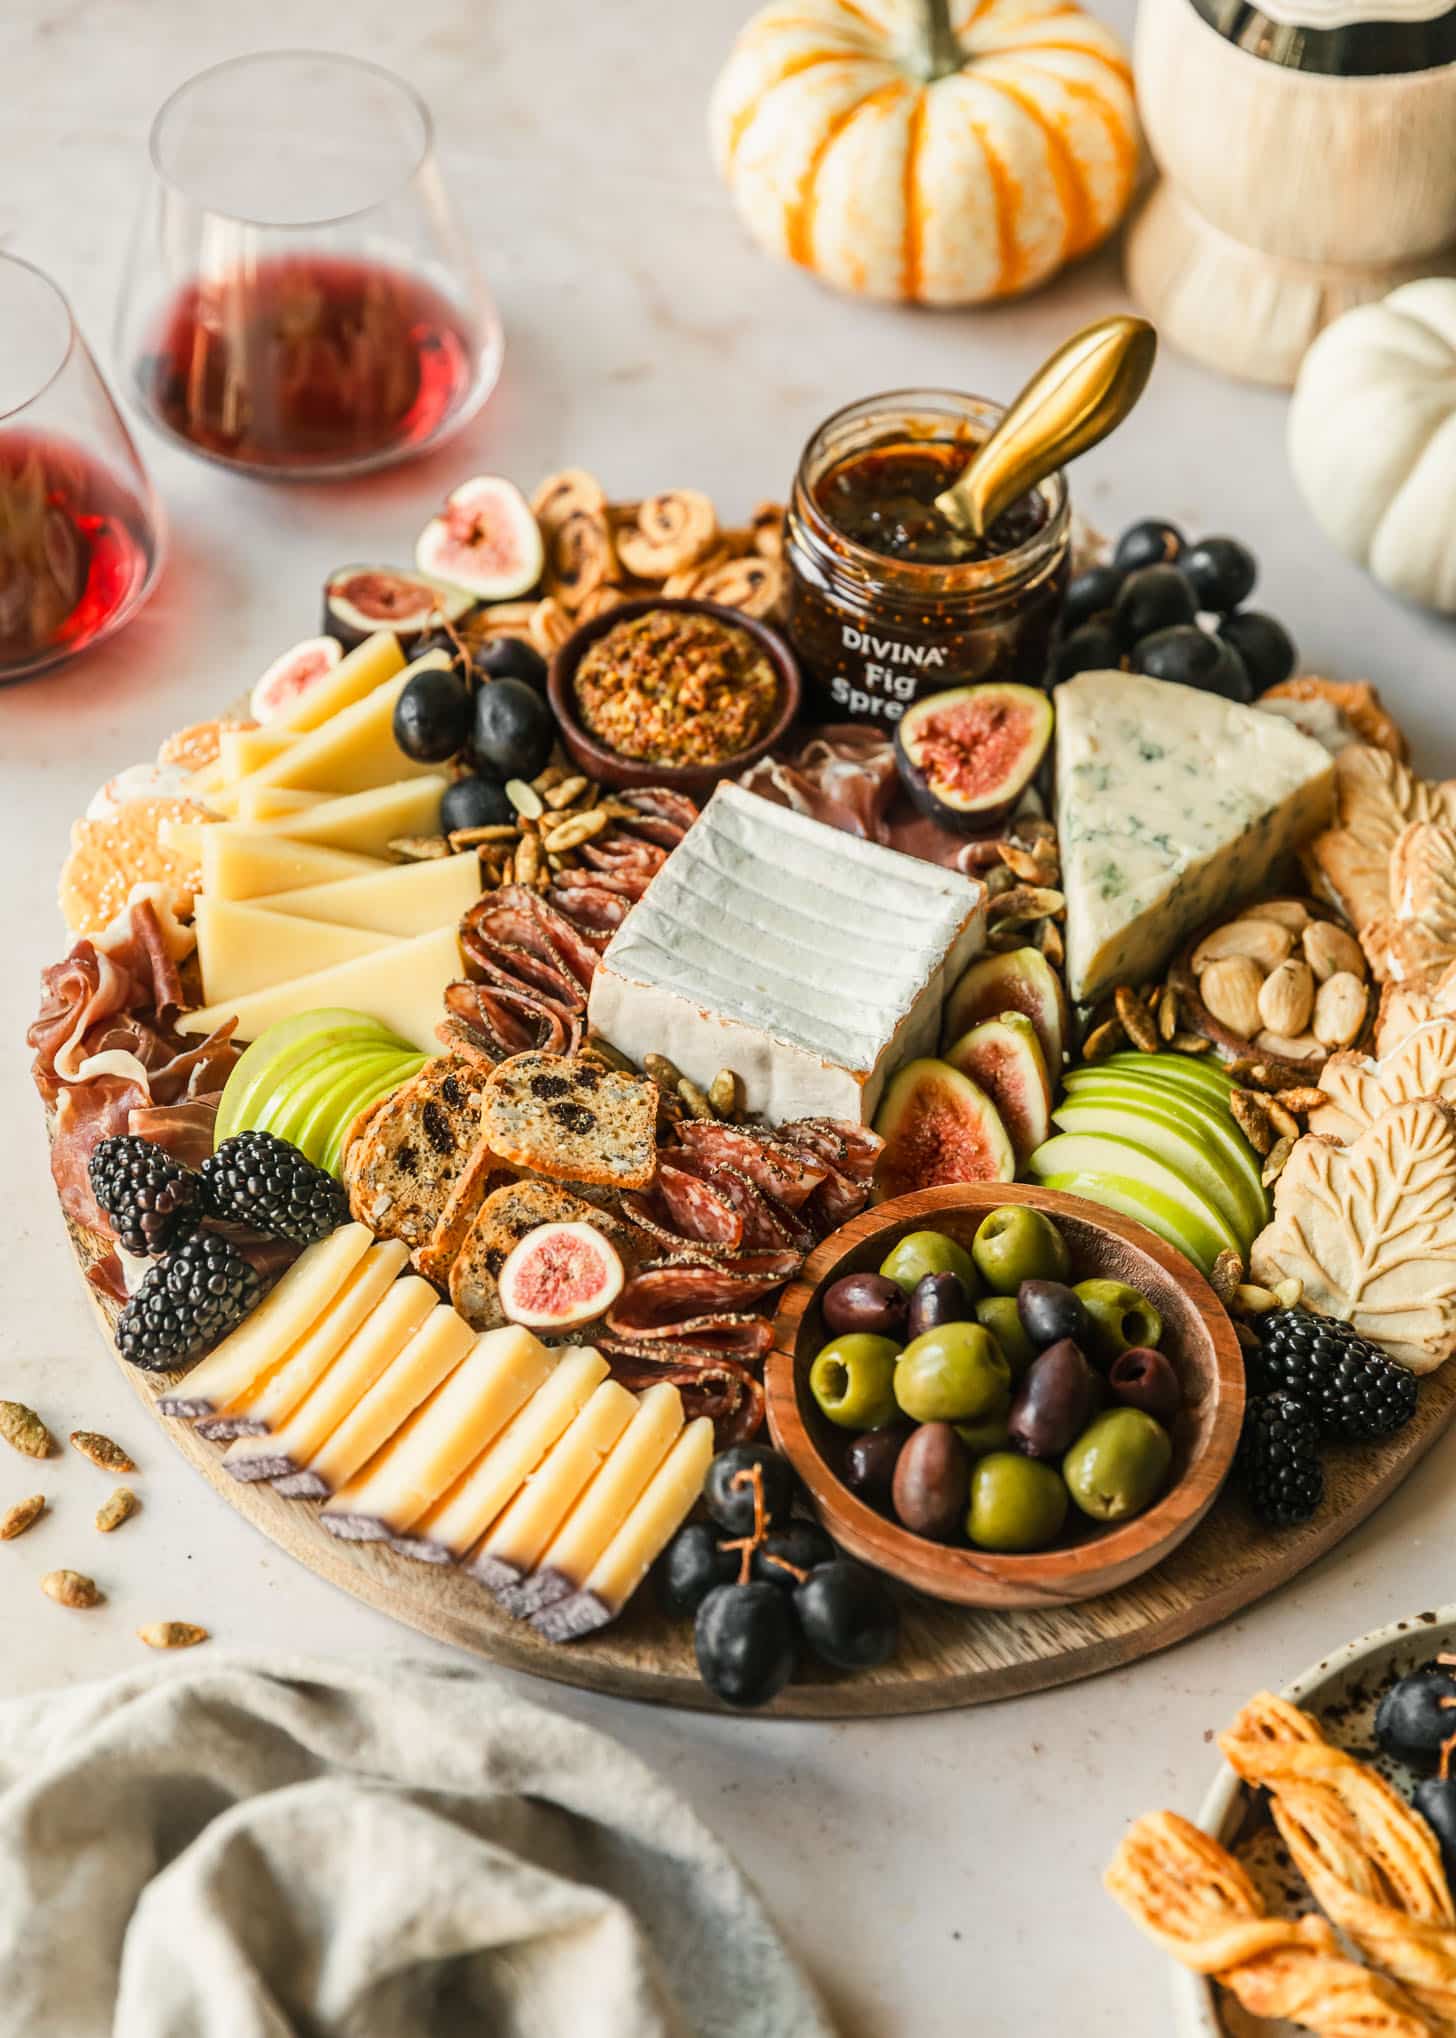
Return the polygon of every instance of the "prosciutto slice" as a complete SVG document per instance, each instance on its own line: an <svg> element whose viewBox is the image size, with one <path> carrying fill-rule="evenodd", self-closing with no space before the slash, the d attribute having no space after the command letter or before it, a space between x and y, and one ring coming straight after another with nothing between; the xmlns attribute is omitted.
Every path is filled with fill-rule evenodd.
<svg viewBox="0 0 1456 2038"><path fill-rule="evenodd" d="M897 790L897 774L892 743L876 730L856 725L831 725L816 733L793 760L765 758L742 775L739 783L758 795L849 834L883 844L891 840L887 816Z"/></svg>

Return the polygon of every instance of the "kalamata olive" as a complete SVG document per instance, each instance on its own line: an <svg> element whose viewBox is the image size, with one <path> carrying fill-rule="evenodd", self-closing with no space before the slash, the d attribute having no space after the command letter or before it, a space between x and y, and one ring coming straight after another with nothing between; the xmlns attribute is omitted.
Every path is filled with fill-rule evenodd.
<svg viewBox="0 0 1456 2038"><path fill-rule="evenodd" d="M1182 1404L1182 1392L1175 1369L1161 1352L1147 1347L1132 1347L1122 1353L1113 1363L1107 1375L1108 1385L1116 1402L1142 1410L1163 1422L1173 1418Z"/></svg>
<svg viewBox="0 0 1456 2038"><path fill-rule="evenodd" d="M900 1451L893 1480L893 1507L898 1520L912 1533L937 1540L948 1540L960 1527L968 1503L971 1460L951 1424L931 1421L918 1427Z"/></svg>
<svg viewBox="0 0 1456 2038"><path fill-rule="evenodd" d="M1077 1292L1060 1281L1047 1279L1024 1279L1017 1289L1017 1305L1022 1324L1032 1344L1040 1351L1061 1340L1084 1341L1087 1328L1086 1310Z"/></svg>
<svg viewBox="0 0 1456 2038"><path fill-rule="evenodd" d="M1430 1771L1437 1766L1442 1746L1456 1730L1456 1679L1446 1670L1429 1669L1402 1677L1382 1695L1375 1718L1375 1739L1385 1753L1419 1771Z"/></svg>
<svg viewBox="0 0 1456 2038"><path fill-rule="evenodd" d="M908 1306L906 1294L897 1282L872 1271L843 1276L826 1290L821 1303L821 1314L826 1327L835 1336L847 1333L864 1332L904 1340Z"/></svg>
<svg viewBox="0 0 1456 2038"><path fill-rule="evenodd" d="M963 1283L957 1274L950 1272L927 1273L916 1285L909 1299L907 1330L907 1340L913 1340L923 1332L950 1323L966 1321L972 1314L971 1305Z"/></svg>
<svg viewBox="0 0 1456 2038"><path fill-rule="evenodd" d="M1092 1411L1093 1375L1079 1346L1070 1339L1063 1339L1044 1350L1031 1364L1015 1395L1007 1422L1011 1448L1028 1457L1045 1460L1062 1455L1086 1426Z"/></svg>
<svg viewBox="0 0 1456 2038"><path fill-rule="evenodd" d="M846 1450L844 1460L844 1481L852 1490L872 1505L883 1506L890 1503L896 1465L902 1449L912 1432L906 1424L894 1424L855 1436Z"/></svg>

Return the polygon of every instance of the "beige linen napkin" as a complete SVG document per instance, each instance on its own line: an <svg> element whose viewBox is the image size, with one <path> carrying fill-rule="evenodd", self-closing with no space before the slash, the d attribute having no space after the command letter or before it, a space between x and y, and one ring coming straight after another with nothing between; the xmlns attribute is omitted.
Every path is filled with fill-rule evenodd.
<svg viewBox="0 0 1456 2038"><path fill-rule="evenodd" d="M614 1741L499 1691L468 1670L398 1662L376 1671L288 1658L258 1661L218 1655L196 1669L149 1669L102 1684L0 1704L0 2035L10 2038L516 2038L832 2038L823 2014L742 1875L691 1811Z"/></svg>

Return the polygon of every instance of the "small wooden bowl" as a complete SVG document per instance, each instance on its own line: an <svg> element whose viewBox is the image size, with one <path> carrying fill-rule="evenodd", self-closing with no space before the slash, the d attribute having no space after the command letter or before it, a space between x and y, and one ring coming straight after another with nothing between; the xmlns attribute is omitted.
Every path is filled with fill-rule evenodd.
<svg viewBox="0 0 1456 2038"><path fill-rule="evenodd" d="M1206 1514L1229 1471L1239 1436L1245 1398L1243 1358L1231 1322L1211 1288L1188 1260L1143 1227L1085 1199L1033 1186L989 1183L946 1186L909 1194L870 1209L819 1244L781 1302L765 1371L768 1422L775 1443L789 1456L830 1534L846 1551L934 1598L972 1606L1007 1608L1054 1607L1096 1597L1130 1581L1172 1553ZM842 1481L837 1470L852 1433L838 1429L821 1414L808 1388L810 1364L828 1336L819 1313L820 1296L833 1281L848 1273L876 1269L897 1240L916 1229L940 1229L968 1247L988 1211L1009 1203L1029 1203L1055 1219L1071 1251L1074 1280L1099 1276L1126 1281L1146 1294L1164 1318L1161 1348L1173 1363L1184 1389L1184 1406L1173 1426L1173 1480L1161 1500L1129 1521L1103 1527L1068 1511L1076 1539L1035 1555L1000 1555L937 1543L910 1533L860 1499Z"/></svg>
<svg viewBox="0 0 1456 2038"><path fill-rule="evenodd" d="M687 598L650 597L622 603L581 625L555 652L549 664L547 690L565 748L580 772L616 790L666 785L694 797L709 793L720 780L735 776L765 756L782 740L801 709L802 679L797 660L786 639L770 626L735 609L709 601ZM658 609L699 613L746 630L775 666L780 686L779 712L762 740L714 765L667 766L629 758L599 742L583 725L577 713L573 683L577 667L587 649L619 623Z"/></svg>

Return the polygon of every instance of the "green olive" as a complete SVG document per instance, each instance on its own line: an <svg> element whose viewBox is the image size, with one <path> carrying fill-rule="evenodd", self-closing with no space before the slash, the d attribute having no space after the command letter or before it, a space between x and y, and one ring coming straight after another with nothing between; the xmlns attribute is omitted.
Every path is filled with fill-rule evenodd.
<svg viewBox="0 0 1456 2038"><path fill-rule="evenodd" d="M980 1549L1008 1553L1023 1553L1044 1549L1056 1540L1064 1524L1068 1504L1067 1489L1055 1468L1003 1450L981 1458L973 1468L967 1530L970 1541Z"/></svg>
<svg viewBox="0 0 1456 2038"><path fill-rule="evenodd" d="M991 1332L1008 1363L1014 1382L1018 1382L1037 1355L1037 1350L1027 1335L1014 1295L989 1295L974 1303L975 1319Z"/></svg>
<svg viewBox="0 0 1456 2038"><path fill-rule="evenodd" d="M1029 1205L1007 1205L994 1210L982 1221L971 1247L976 1266L988 1286L1001 1295L1014 1296L1023 1280L1051 1280L1065 1283L1070 1270L1070 1254L1059 1229L1046 1214Z"/></svg>
<svg viewBox="0 0 1456 2038"><path fill-rule="evenodd" d="M893 1340L866 1333L851 1333L833 1340L821 1349L810 1367L809 1388L823 1414L840 1427L857 1430L876 1429L893 1420L898 1412L893 1385L899 1348Z"/></svg>
<svg viewBox="0 0 1456 2038"><path fill-rule="evenodd" d="M963 1322L943 1325L923 1333L906 1346L894 1370L894 1394L901 1410L915 1421L974 1422L1001 1404L1009 1394L1011 1371L992 1334L979 1324Z"/></svg>
<svg viewBox="0 0 1456 2038"><path fill-rule="evenodd" d="M1156 1419L1135 1407L1117 1407L1101 1413L1072 1445L1063 1460L1062 1473L1073 1500L1081 1511L1097 1521L1119 1521L1139 1513L1149 1505L1165 1485L1172 1459L1172 1446L1168 1434Z"/></svg>
<svg viewBox="0 0 1456 2038"><path fill-rule="evenodd" d="M909 1233L897 1242L880 1265L879 1273L897 1283L908 1297L926 1274L949 1272L961 1278L968 1299L974 1299L982 1289L971 1254L953 1238L931 1229Z"/></svg>
<svg viewBox="0 0 1456 2038"><path fill-rule="evenodd" d="M1097 1364L1106 1368L1125 1350L1135 1347L1156 1347L1162 1334L1162 1320L1157 1310L1142 1292L1127 1284L1109 1279L1093 1278L1076 1283L1074 1291L1086 1308L1090 1348L1086 1355Z"/></svg>
<svg viewBox="0 0 1456 2038"><path fill-rule="evenodd" d="M1008 1449L1011 1391L1009 1384L1005 1397L975 1420L953 1425L960 1439L974 1459L992 1452Z"/></svg>

